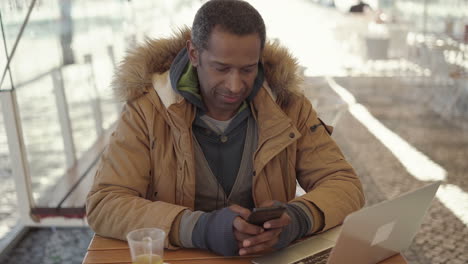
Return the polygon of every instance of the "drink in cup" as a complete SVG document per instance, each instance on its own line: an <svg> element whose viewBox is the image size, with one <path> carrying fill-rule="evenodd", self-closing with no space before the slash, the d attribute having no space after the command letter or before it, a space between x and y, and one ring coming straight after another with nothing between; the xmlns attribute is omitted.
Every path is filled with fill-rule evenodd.
<svg viewBox="0 0 468 264"><path fill-rule="evenodd" d="M151 255L147 254L149 255L140 255L136 257L137 258L132 261L132 264L161 264L163 263L163 259L158 255Z"/></svg>
<svg viewBox="0 0 468 264"><path fill-rule="evenodd" d="M127 235L127 239L129 246L131 254L132 262L134 264L163 264L163 256L164 242L166 234L163 230L156 228L143 228L132 231Z"/></svg>

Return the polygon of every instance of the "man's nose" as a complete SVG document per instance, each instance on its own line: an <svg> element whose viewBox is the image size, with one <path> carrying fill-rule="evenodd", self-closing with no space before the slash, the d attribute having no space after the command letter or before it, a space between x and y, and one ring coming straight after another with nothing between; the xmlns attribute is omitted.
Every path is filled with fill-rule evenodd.
<svg viewBox="0 0 468 264"><path fill-rule="evenodd" d="M243 82L240 73L237 71L232 71L230 75L229 74L228 87L229 91L233 94L240 94L243 88Z"/></svg>

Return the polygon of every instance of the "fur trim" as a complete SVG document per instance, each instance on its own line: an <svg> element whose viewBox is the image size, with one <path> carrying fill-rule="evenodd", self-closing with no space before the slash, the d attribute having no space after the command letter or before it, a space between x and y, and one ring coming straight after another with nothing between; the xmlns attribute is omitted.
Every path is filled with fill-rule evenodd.
<svg viewBox="0 0 468 264"><path fill-rule="evenodd" d="M187 27L183 27L170 38L153 39L148 39L141 45L128 51L126 56L117 68L112 82L112 86L118 99L123 101L132 100L146 93L147 89L152 88L152 78L153 74L157 73L161 74L169 70L173 60L181 49L185 48L186 42L191 36L191 30ZM274 42L268 41L265 46L262 59L264 64L265 77L273 92L278 97L277 101L280 105L284 106L288 104L291 93L298 93L301 80L298 70L297 60L293 57L286 48L281 46L277 41Z"/></svg>
<svg viewBox="0 0 468 264"><path fill-rule="evenodd" d="M265 46L262 54L266 81L267 81L272 91L277 97L277 103L281 106L288 106L290 99L290 95L299 93L302 80L302 75L300 77L297 59L292 56L287 48L280 45L279 41L268 41Z"/></svg>

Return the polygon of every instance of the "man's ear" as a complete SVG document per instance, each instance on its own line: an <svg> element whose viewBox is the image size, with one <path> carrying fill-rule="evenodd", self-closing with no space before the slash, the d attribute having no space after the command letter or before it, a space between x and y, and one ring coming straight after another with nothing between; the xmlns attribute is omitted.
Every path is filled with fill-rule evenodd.
<svg viewBox="0 0 468 264"><path fill-rule="evenodd" d="M199 53L197 49L193 44L191 41L192 40L187 40L186 45L186 47L190 61L192 65L192 66L196 67L198 66L199 58Z"/></svg>

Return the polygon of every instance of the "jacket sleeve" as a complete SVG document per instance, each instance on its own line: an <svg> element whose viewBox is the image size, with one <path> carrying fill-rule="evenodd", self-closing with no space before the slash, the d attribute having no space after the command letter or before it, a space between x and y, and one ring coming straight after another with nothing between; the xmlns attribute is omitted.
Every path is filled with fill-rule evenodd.
<svg viewBox="0 0 468 264"><path fill-rule="evenodd" d="M304 97L302 97L301 109L299 113L297 126L302 136L298 141L296 161L296 173L298 181L301 186L306 192L303 196L296 198L295 201L299 201L307 205L312 213L314 223L311 232L317 232L326 230L342 223L345 217L349 214L361 208L364 204L364 197L361 183L354 170L349 163L345 160L344 156L335 142L328 133L322 122L318 119L317 115L309 101Z"/></svg>
<svg viewBox="0 0 468 264"><path fill-rule="evenodd" d="M88 223L96 233L103 236L126 240L126 235L132 230L145 227L156 227L162 229L167 233L165 247L173 247L169 243L168 237L175 219L179 213L185 209L184 207L160 201L152 201L145 199L150 182L151 175L149 138L147 126L143 113L136 103L131 103L126 104L118 121L116 129L112 134L107 147L101 158L92 188L87 197L86 206Z"/></svg>

